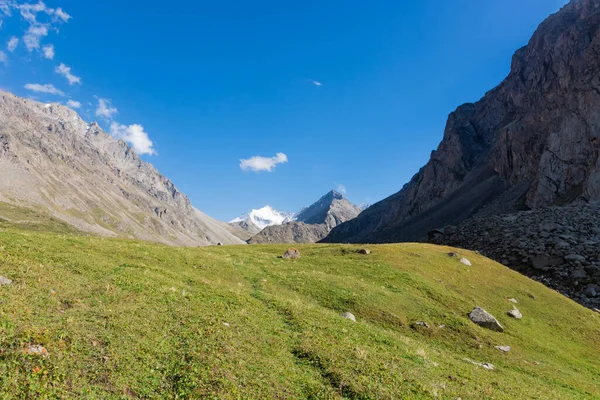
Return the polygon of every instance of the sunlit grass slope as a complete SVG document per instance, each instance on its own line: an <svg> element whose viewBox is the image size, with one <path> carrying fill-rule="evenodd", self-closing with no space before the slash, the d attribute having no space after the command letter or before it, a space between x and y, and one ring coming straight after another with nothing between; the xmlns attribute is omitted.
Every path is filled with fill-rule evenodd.
<svg viewBox="0 0 600 400"><path fill-rule="evenodd" d="M198 248L173 248L148 243L28 230L5 223L0 234L0 275L13 280L13 284L0 287L0 398L270 398L291 399L304 398L577 399L600 398L600 316L548 289L475 253L459 251L474 264L469 268L447 254L451 249L421 244L371 246L371 256L355 254L356 247L345 245L300 245L301 260L279 259L286 246L249 246ZM477 305L496 315L506 332L493 332L472 324L467 314ZM524 318L518 322L505 314L514 305L506 299L516 298ZM48 350L49 358L22 353L28 345L40 345ZM357 316L357 324L340 316L347 310ZM468 361L493 363L495 370L485 369ZM497 345L513 347L508 354L495 349ZM418 321L426 322L431 328L412 327Z"/></svg>

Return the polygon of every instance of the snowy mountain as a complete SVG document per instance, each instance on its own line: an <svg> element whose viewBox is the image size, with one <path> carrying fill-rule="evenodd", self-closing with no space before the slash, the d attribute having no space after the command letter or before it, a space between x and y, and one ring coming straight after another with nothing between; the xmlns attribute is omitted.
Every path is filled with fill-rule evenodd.
<svg viewBox="0 0 600 400"><path fill-rule="evenodd" d="M269 226L278 225L288 222L294 221L296 217L296 213L284 212L280 212L267 205L265 207L258 209L253 209L251 212L244 214L237 218L229 222L230 224L246 226L248 225L256 227L259 231Z"/></svg>
<svg viewBox="0 0 600 400"><path fill-rule="evenodd" d="M246 241L251 244L262 243L309 243L316 242L323 238L336 226L357 217L362 211L362 209L352 204L340 193L336 191L330 191L316 202L298 213L290 223L279 224L266 227Z"/></svg>

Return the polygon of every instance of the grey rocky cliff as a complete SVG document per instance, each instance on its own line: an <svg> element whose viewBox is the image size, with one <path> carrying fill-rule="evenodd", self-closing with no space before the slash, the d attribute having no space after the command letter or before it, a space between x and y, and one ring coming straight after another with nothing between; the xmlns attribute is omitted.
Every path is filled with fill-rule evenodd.
<svg viewBox="0 0 600 400"><path fill-rule="evenodd" d="M225 224L210 218L194 208L187 197L180 192L171 181L162 175L150 164L142 161L126 143L107 134L95 123L88 125L75 111L58 104L47 105L20 98L4 91L0 94L0 201L37 209L44 208L56 217L67 222L81 230L104 235L136 238L176 245L208 245L220 242L231 244L243 242L226 230Z"/></svg>
<svg viewBox="0 0 600 400"><path fill-rule="evenodd" d="M420 239L430 230L437 227L457 223L479 212L485 207L494 213L515 211L519 209L567 204L579 198L587 201L600 199L600 166L598 162L600 145L600 0L574 0L543 22L525 47L517 51L513 58L510 74L501 84L476 103L463 105L450 115L441 143L427 164L396 194L370 207L358 218L335 228L325 241L330 242L389 242Z"/></svg>
<svg viewBox="0 0 600 400"><path fill-rule="evenodd" d="M349 202L342 194L335 191L330 191L316 202L310 206L302 210L296 217L296 221L285 223L282 225L267 227L251 238L248 242L249 244L268 243L313 243L325 238L330 231L336 226L357 217L362 212L361 208Z"/></svg>

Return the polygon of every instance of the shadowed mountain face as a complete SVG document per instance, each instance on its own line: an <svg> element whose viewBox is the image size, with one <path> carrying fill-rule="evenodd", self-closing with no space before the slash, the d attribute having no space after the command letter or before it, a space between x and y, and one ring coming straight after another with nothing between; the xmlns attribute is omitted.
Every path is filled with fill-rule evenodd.
<svg viewBox="0 0 600 400"><path fill-rule="evenodd" d="M362 209L349 202L343 195L335 191L331 191L322 197L317 202L299 212L294 221L282 225L270 226L264 229L259 233L251 238L248 243L252 244L263 243L312 243L323 239L333 227L357 217L361 213Z"/></svg>
<svg viewBox="0 0 600 400"><path fill-rule="evenodd" d="M129 237L177 245L195 246L199 245L243 243L226 229L224 224L209 217L194 208L187 197L149 164L142 161L127 144L103 132L97 124L88 125L72 110L57 104L47 105L19 98L9 93L0 92L0 197L0 201L49 211L53 215L81 230L103 235Z"/></svg>
<svg viewBox="0 0 600 400"><path fill-rule="evenodd" d="M474 215L489 215L521 209L564 204L579 200L600 200L600 166L598 162L600 137L600 0L574 0L541 24L527 46L517 51L513 58L510 75L477 103L463 105L449 116L443 140L428 162L401 191L372 206L354 220L336 227L324 241L330 242L390 242L422 239L430 229L460 222Z"/></svg>

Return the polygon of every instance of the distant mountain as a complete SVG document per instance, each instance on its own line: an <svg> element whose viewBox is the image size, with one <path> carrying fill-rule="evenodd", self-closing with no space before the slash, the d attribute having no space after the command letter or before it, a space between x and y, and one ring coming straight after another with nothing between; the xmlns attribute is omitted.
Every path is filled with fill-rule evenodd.
<svg viewBox="0 0 600 400"><path fill-rule="evenodd" d="M195 246L217 244L244 243L228 231L226 224L210 218L193 207L189 199L177 189L171 181L162 175L150 164L142 161L126 143L107 134L95 123L88 124L74 111L59 104L44 104L20 98L9 93L0 92L0 201L34 209L48 211L51 215L72 225L80 230L102 235L141 239L175 245Z"/></svg>
<svg viewBox="0 0 600 400"><path fill-rule="evenodd" d="M336 226L357 217L362 212L361 208L349 202L342 194L335 191L330 191L316 202L310 206L305 208L296 215L292 216L282 224L269 226L262 230L247 242L251 244L264 243L309 243L318 241L322 239Z"/></svg>
<svg viewBox="0 0 600 400"><path fill-rule="evenodd" d="M244 214L229 222L233 224L244 222L251 224L260 230L273 225L279 225L285 222L293 220L297 214L289 212L281 212L274 209L268 205L262 208L250 210L251 212Z"/></svg>
<svg viewBox="0 0 600 400"><path fill-rule="evenodd" d="M548 206L600 200L600 23L600 0L573 0L559 11L542 22L527 45L514 53L510 74L502 83L477 102L463 105L449 116L442 141L425 166L397 193L369 208L356 219L335 228L327 238L326 242L392 242L422 240L431 229L457 224L473 216L486 216Z"/></svg>
<svg viewBox="0 0 600 400"><path fill-rule="evenodd" d="M259 209L254 209L229 222L229 226L233 229L233 233L244 240L246 240L258 233L266 227L278 225L295 220L296 214L288 212L280 212L268 205Z"/></svg>

